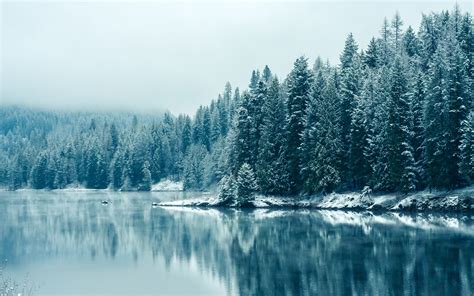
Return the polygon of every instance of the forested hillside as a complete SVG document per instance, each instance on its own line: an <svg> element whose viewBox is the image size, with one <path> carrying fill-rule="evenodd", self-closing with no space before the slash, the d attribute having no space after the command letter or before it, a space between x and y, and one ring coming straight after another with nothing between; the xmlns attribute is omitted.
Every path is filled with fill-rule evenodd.
<svg viewBox="0 0 474 296"><path fill-rule="evenodd" d="M378 192L407 192L428 188L453 189L471 184L474 179L474 115L472 103L474 86L474 37L472 16L455 8L449 11L424 15L418 29L406 27L398 14L383 23L379 36L374 37L366 48L360 48L353 34L348 35L338 65L333 66L319 58L311 65L306 57L298 58L287 78L277 78L268 67L252 72L248 89L241 92L227 83L223 92L207 106L201 106L192 119L186 115L173 116L169 114L150 115L50 112L5 106L0 108L0 182L12 190L23 187L60 189L72 185L80 185L90 188L108 188L127 190L149 190L152 183L164 178L183 180L186 190L203 190L221 181L223 195L234 190L244 196L253 190L265 194L288 195L362 189L367 186Z"/></svg>

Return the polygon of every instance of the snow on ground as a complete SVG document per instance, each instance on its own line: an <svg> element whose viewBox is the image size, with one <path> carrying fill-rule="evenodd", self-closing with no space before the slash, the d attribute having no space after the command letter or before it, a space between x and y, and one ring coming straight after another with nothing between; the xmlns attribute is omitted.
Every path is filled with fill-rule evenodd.
<svg viewBox="0 0 474 296"><path fill-rule="evenodd" d="M295 206L295 202L292 199L288 198L281 197L267 196L257 195L259 196L256 196L254 201L252 202L254 206L258 208L277 207L291 207Z"/></svg>
<svg viewBox="0 0 474 296"><path fill-rule="evenodd" d="M372 205L373 205L373 201L370 197L361 195L360 193L344 193L342 194L332 193L327 195L322 198L321 202L318 203L318 207L323 208L332 209L330 208L341 209L366 209Z"/></svg>
<svg viewBox="0 0 474 296"><path fill-rule="evenodd" d="M414 211L429 210L433 211L434 210L465 211L470 211L474 210L474 186L469 187L453 191L446 192L440 191L434 191L430 192L426 190L424 191L414 193L407 196L396 203L389 209L394 210L410 210Z"/></svg>
<svg viewBox="0 0 474 296"><path fill-rule="evenodd" d="M191 199L177 200L161 202L159 204L160 206L175 207L212 207L219 206L220 201L215 197L213 196L208 196L210 197L193 198Z"/></svg>
<svg viewBox="0 0 474 296"><path fill-rule="evenodd" d="M151 191L183 191L183 182L178 181L178 182L166 179L167 180L162 180L158 183L152 185Z"/></svg>

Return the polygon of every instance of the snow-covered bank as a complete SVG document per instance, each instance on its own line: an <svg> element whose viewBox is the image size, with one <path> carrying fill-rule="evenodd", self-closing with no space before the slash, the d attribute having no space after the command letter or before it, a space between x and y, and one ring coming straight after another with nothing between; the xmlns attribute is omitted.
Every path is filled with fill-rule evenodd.
<svg viewBox="0 0 474 296"><path fill-rule="evenodd" d="M179 181L179 182L168 180L163 180L158 183L152 185L151 191L183 191L183 182Z"/></svg>
<svg viewBox="0 0 474 296"><path fill-rule="evenodd" d="M465 188L449 192L441 191L422 191L406 195L396 194L370 195L353 192L354 193L334 193L323 196L313 196L305 198L271 197L273 196L256 196L255 200L248 205L257 208L281 208L286 207L301 208L359 210L386 211L442 211L459 212L474 211L474 186ZM228 206L220 201L217 196L211 196L204 198L180 200L159 203L160 206L208 207Z"/></svg>

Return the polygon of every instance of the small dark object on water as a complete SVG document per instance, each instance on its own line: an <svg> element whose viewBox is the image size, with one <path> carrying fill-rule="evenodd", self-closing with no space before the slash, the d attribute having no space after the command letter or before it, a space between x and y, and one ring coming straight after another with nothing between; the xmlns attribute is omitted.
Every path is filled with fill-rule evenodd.
<svg viewBox="0 0 474 296"><path fill-rule="evenodd" d="M152 207L157 207L158 205L158 203L156 202L152 202Z"/></svg>
<svg viewBox="0 0 474 296"><path fill-rule="evenodd" d="M100 203L103 205L109 205L107 204L112 203L106 200L104 200Z"/></svg>

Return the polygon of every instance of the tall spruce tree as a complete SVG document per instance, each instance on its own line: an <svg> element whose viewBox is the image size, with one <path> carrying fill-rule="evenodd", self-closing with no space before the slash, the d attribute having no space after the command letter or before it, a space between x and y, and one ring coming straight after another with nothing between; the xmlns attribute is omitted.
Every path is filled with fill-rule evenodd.
<svg viewBox="0 0 474 296"><path fill-rule="evenodd" d="M255 175L250 165L244 162L240 168L237 174L236 186L237 198L237 205L243 207L247 206L253 201L255 192L259 189L256 180Z"/></svg>
<svg viewBox="0 0 474 296"><path fill-rule="evenodd" d="M312 73L308 67L307 58L301 57L295 61L293 69L288 78L288 98L287 103L288 115L287 136L288 134L287 145L287 154L289 174L289 180L290 190L292 193L296 193L301 189L303 181L300 175L300 169L303 161L300 147L302 142L302 135L305 125L304 123L306 115L307 102L309 101L313 77Z"/></svg>
<svg viewBox="0 0 474 296"><path fill-rule="evenodd" d="M305 126L301 148L302 153L305 160L301 166L301 175L304 181L304 189L309 192L312 192L317 181L313 176L313 168L310 164L314 164L315 160L313 160L314 156L314 148L318 141L318 132L317 125L320 119L320 116L324 90L326 85L326 79L323 74L322 70L319 70L315 76L315 80L312 86L311 92L311 96L308 103L305 121Z"/></svg>
<svg viewBox="0 0 474 296"><path fill-rule="evenodd" d="M248 107L250 99L250 95L248 93L244 93L240 107L237 109L235 121L234 126L234 131L233 136L231 142L231 153L233 156L232 171L235 175L243 163L247 163L251 161L251 145L252 147L251 139L252 125L253 125L250 115L249 117Z"/></svg>
<svg viewBox="0 0 474 296"><path fill-rule="evenodd" d="M409 92L405 70L400 57L396 57L391 72L391 76L390 99L388 109L388 123L387 138L389 145L387 166L389 170L389 190L401 190L405 192L414 190L416 185L416 170L412 145L412 120L409 99Z"/></svg>
<svg viewBox="0 0 474 296"><path fill-rule="evenodd" d="M364 153L370 165L372 174L369 177L369 186L378 191L384 191L388 190L389 184L389 173L387 165L389 145L387 133L388 131L388 123L387 119L389 115L387 102L390 100L390 90L391 86L390 75L390 71L386 66L382 66L378 71L369 75L365 83L362 95L369 104L366 112L368 121L368 126L367 130L368 136L368 145Z"/></svg>
<svg viewBox="0 0 474 296"><path fill-rule="evenodd" d="M308 147L307 166L305 170L305 189L309 192L319 192L327 193L338 187L341 182L341 165L340 161L341 152L341 137L339 123L338 119L340 115L340 103L336 87L335 76L331 75L328 80L324 85L320 96L312 97L317 99L312 101L311 109L316 111L317 117L315 118L313 146Z"/></svg>
<svg viewBox="0 0 474 296"><path fill-rule="evenodd" d="M343 182L348 182L351 187L353 186L351 170L354 167L352 153L351 135L352 125L352 116L356 103L357 98L360 94L361 82L361 66L360 59L357 52L358 47L351 33L346 40L343 52L340 58L341 62L341 81L340 86L341 108L339 121L341 137L341 144L343 161L342 162L344 175L342 176ZM360 150L362 154L363 147L354 147Z"/></svg>
<svg viewBox="0 0 474 296"><path fill-rule="evenodd" d="M259 187L264 194L284 194L288 192L288 176L285 158L285 149L286 145L285 130L285 118L286 118L284 102L280 92L280 86L277 78L273 78L269 86L267 96L262 108L262 115L261 136L259 144L257 167L256 173Z"/></svg>
<svg viewBox="0 0 474 296"><path fill-rule="evenodd" d="M250 95L250 99L248 103L248 115L251 121L249 148L250 148L250 159L249 164L255 171L259 150L259 144L261 136L261 130L263 122L263 115L262 108L267 98L267 86L264 81L260 80L254 90Z"/></svg>

